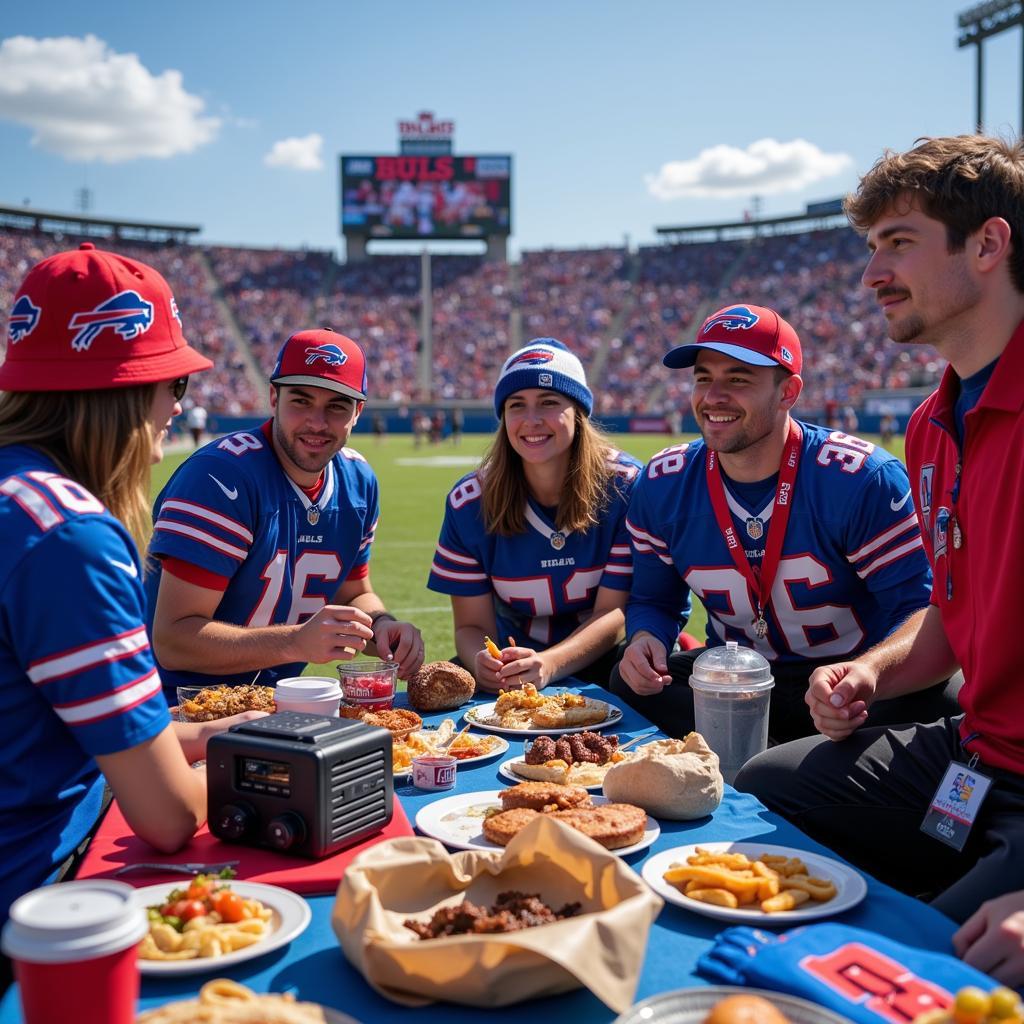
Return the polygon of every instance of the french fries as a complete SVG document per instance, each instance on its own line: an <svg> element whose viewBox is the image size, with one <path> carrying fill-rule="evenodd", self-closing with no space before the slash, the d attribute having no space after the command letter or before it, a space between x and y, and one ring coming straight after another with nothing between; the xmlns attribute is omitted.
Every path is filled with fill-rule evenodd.
<svg viewBox="0 0 1024 1024"><path fill-rule="evenodd" d="M792 910L809 901L824 903L834 898L839 890L831 880L811 876L807 867L800 858L766 854L752 860L742 853L714 852L697 846L695 853L688 856L686 864L673 863L663 876L666 881L679 888L687 897L704 903L736 909L740 907L758 905L763 912L768 914Z"/></svg>
<svg viewBox="0 0 1024 1024"><path fill-rule="evenodd" d="M484 646L487 651L493 658L500 659L501 655L501 650L490 637L485 635L484 638Z"/></svg>

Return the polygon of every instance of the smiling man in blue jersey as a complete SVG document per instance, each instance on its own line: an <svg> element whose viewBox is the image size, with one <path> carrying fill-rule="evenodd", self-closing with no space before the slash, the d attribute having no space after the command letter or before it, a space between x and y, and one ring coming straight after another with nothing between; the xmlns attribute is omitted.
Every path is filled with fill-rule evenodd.
<svg viewBox="0 0 1024 1024"><path fill-rule="evenodd" d="M365 357L358 344L343 335L325 329L296 332L284 344L271 378L270 403L274 416L254 432L234 432L197 450L174 474L154 504L154 533L150 548L154 570L147 579L152 640L168 699L174 704L176 685L274 683L277 679L300 674L307 664L350 659L365 649L397 662L400 678L409 678L423 663L423 640L417 628L390 615L372 588L369 572L370 551L379 513L377 479L363 456L346 445L366 399Z"/></svg>
<svg viewBox="0 0 1024 1024"><path fill-rule="evenodd" d="M668 447L651 459L636 488L627 519L634 550L633 586L626 612L628 645L612 679L612 688L670 734L684 735L694 727L692 694L687 682L699 650L671 653L692 591L708 612L707 646L720 646L730 639L757 650L772 663L774 682L768 734L778 742L815 732L804 697L811 671L819 665L860 652L881 640L929 602L931 578L916 520L907 472L900 462L866 440L798 421L789 414L801 394L802 349L796 331L772 309L744 304L725 307L703 321L695 342L672 349L663 360L671 368L693 367L692 409L704 441ZM871 711L877 724L929 720L955 707L955 685L943 683L913 696L877 703Z"/></svg>

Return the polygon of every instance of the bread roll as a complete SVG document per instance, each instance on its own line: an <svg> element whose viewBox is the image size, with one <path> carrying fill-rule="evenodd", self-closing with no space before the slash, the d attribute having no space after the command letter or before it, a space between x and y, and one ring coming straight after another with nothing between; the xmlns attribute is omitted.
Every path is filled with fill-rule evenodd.
<svg viewBox="0 0 1024 1024"><path fill-rule="evenodd" d="M790 1024L789 1020L771 1003L759 996L740 995L728 997L718 1002L704 1020L704 1024Z"/></svg>
<svg viewBox="0 0 1024 1024"><path fill-rule="evenodd" d="M422 711L432 711L452 709L458 707L471 699L475 691L475 680L468 671L448 661L439 661L426 664L408 681L408 696L410 704L415 708Z"/></svg>
<svg viewBox="0 0 1024 1024"><path fill-rule="evenodd" d="M724 783L719 767L719 759L699 733L690 733L685 740L671 739L656 741L639 747L631 759L611 766L604 778L603 794L613 801L631 803L643 808L654 817L672 820L689 820L713 813L722 800Z"/></svg>

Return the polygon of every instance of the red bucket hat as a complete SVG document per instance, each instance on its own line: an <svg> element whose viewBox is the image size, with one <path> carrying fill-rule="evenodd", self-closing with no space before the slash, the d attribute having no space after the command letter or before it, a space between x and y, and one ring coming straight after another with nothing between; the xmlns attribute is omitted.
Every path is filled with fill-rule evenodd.
<svg viewBox="0 0 1024 1024"><path fill-rule="evenodd" d="M189 346L183 334L177 305L165 279L149 265L99 249L87 241L76 250L63 252L43 260L29 271L14 300L8 320L6 357L0 368L0 391L76 391L130 386L169 380L213 367L211 361Z"/></svg>

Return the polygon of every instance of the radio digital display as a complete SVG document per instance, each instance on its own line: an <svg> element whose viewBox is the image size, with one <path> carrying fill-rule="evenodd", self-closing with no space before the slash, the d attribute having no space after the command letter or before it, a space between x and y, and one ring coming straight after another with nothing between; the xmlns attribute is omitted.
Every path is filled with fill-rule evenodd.
<svg viewBox="0 0 1024 1024"><path fill-rule="evenodd" d="M291 785L291 765L286 762L243 757L240 762L239 788L255 791L288 795Z"/></svg>

